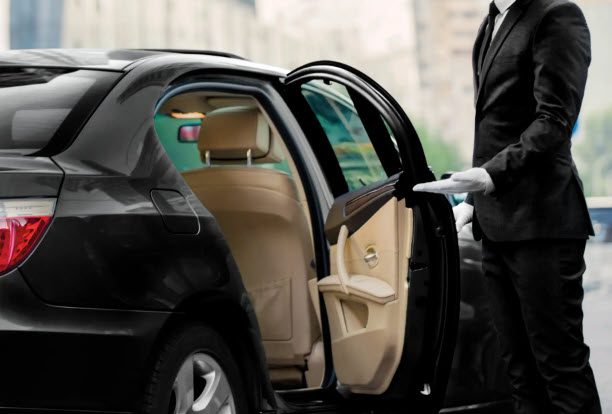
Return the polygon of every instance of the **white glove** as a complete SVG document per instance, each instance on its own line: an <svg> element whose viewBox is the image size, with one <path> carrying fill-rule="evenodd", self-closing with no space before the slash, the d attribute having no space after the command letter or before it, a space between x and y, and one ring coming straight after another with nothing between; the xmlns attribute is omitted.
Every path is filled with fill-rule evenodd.
<svg viewBox="0 0 612 414"><path fill-rule="evenodd" d="M459 233L463 227L469 223L473 221L473 215L474 207L466 202L463 202L452 208L455 219L457 233Z"/></svg>
<svg viewBox="0 0 612 414"><path fill-rule="evenodd" d="M450 178L432 182L418 184L413 187L413 191L418 192L426 192L446 194L475 193L484 192L485 195L489 194L494 191L495 187L493 182L487 171L483 168L472 168L463 172L452 174Z"/></svg>

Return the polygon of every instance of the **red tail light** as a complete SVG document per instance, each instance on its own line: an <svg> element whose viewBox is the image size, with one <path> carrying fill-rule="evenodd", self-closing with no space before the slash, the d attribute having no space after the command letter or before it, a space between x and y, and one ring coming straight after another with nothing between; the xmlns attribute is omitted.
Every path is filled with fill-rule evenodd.
<svg viewBox="0 0 612 414"><path fill-rule="evenodd" d="M33 249L51 220L55 206L55 199L9 199L0 201L0 273L13 269L22 262Z"/></svg>

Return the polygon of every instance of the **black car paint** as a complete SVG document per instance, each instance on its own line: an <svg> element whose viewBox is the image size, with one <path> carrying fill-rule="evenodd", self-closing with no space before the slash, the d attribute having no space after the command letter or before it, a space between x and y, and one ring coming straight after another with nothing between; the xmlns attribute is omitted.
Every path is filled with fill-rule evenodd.
<svg viewBox="0 0 612 414"><path fill-rule="evenodd" d="M2 371L0 378L0 411L16 412L13 407L26 407L33 410L56 408L79 410L85 409L111 411L123 411L133 407L133 396L139 393L142 374L148 371L150 362L146 356L150 354L156 337L170 316L168 312L152 312L129 310L96 309L77 307L56 306L45 303L33 293L19 270L16 269L0 277L0 364Z"/></svg>
<svg viewBox="0 0 612 414"><path fill-rule="evenodd" d="M151 191L151 198L160 215L161 215L166 228L169 232L177 234L190 234L194 235L198 234L200 230L198 217L185 198L180 192L172 190L163 190L155 189Z"/></svg>
<svg viewBox="0 0 612 414"><path fill-rule="evenodd" d="M13 198L37 196L38 197L56 197L59 192L63 178L63 173L61 169L49 159L44 157L38 157L24 158L23 156L8 155L0 157L0 197L9 197Z"/></svg>
<svg viewBox="0 0 612 414"><path fill-rule="evenodd" d="M490 408L492 413L512 413L511 390L495 331L489 313L486 283L482 269L481 241L474 241L470 223L458 234L460 252L461 290L461 304L458 335L445 403L447 407L469 406L476 401L498 403Z"/></svg>
<svg viewBox="0 0 612 414"><path fill-rule="evenodd" d="M260 372L265 402L254 401L261 408L276 406L269 384L255 318L230 252L213 218L192 194L160 146L153 127L153 110L157 101L168 89L171 82L195 76L201 79L215 79L234 74L232 81L285 112L289 109L280 97L255 80L266 79L266 83L282 77L282 73L221 58L204 59L174 54L146 58L150 54L138 52L134 56L145 60L125 64L131 69L117 84L82 130L77 140L63 152L37 160L46 172L32 177L11 196L56 196L64 174L54 220L40 244L21 268L0 278L0 297L20 298L20 305L5 312L4 300L0 319L11 325L0 331L0 364L5 372L21 368L10 358L12 349L29 349L45 352L39 348L41 341L57 357L52 361L34 359L26 364L45 385L48 399L32 402L32 375L10 375L11 385L0 390L2 405L105 410L134 410L138 404L133 392L141 387L151 356L160 337L172 322L170 311L213 320L219 306L224 306L230 323L243 327L248 336L239 339L250 344L246 349L257 363L248 372ZM180 191L199 219L199 234L169 234L149 192L154 189ZM282 114L272 111L279 128L298 141L286 143L291 151L299 156L298 169L305 180L310 205L316 207L316 223L322 224L327 207L323 195L312 190L321 184L310 176L308 168L315 162L311 154L299 150L305 138L294 119L282 119ZM61 369L61 361L88 350L74 373ZM112 348L97 334L113 332L131 346ZM71 325L68 336L59 333L45 322L44 315ZM329 274L326 253L317 251L318 276ZM32 170L4 164L2 174L30 174ZM53 62L53 53L44 54L45 64L66 65L64 58ZM29 329L36 339L13 334L20 329ZM137 324L145 333L126 327L126 322ZM136 337L147 338L150 348L136 342ZM112 366L117 353L121 354L121 365ZM320 228L318 244L324 247L323 232ZM0 188L10 187L0 174ZM84 391L85 383L93 376L91 387ZM15 309L22 310L25 315L14 315ZM187 290L203 295L188 296ZM78 396L88 396L88 404ZM226 82L218 87L232 88ZM184 257L177 265L175 257ZM122 376L126 382L115 379Z"/></svg>
<svg viewBox="0 0 612 414"><path fill-rule="evenodd" d="M148 312L151 316L158 315L155 341L149 338L151 346L159 340L169 312L185 312L198 319L211 319L223 305L227 327L219 329L241 331L239 342L247 344L248 360L263 362L263 353L256 329L257 323L229 249L214 219L192 194L158 142L153 125L153 108L168 83L189 70L202 69L202 62L178 63L166 57L170 64L160 70L157 64L138 66L121 80L101 104L75 141L67 150L47 159L47 163L56 165L64 175L53 221L43 239L21 268L22 275L34 294L48 306L96 309L102 311ZM152 351L126 347L122 352L121 368L127 372L140 372L139 379L121 387L107 369L90 372L106 385L88 389L89 403L78 408L102 410L135 410L138 405ZM11 389L21 389L22 393L2 401L11 401L13 406L55 408L67 408L75 402L84 402L79 396L88 375L56 377L62 371L49 364L39 364L37 375L40 379L57 377L47 388L56 399L36 401L31 392L31 380L14 375ZM200 230L197 235L169 234L150 194L152 189L177 190L184 194L198 217ZM83 348L96 349L94 344L85 346L86 340L99 341L88 334L84 325L81 332L75 326L73 337L83 340ZM31 186L48 179L39 175L32 176L33 184L22 189L29 196L45 195ZM250 367L264 376L260 383L265 384L265 366ZM55 349L54 336L47 336L45 346ZM12 337L12 346L27 346ZM268 406L275 403L268 390ZM22 400L14 399L21 394Z"/></svg>

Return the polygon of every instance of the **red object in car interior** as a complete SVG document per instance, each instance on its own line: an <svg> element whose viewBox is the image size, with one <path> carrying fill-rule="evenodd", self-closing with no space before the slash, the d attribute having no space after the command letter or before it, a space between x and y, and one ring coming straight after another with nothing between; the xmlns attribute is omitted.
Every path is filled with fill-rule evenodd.
<svg viewBox="0 0 612 414"><path fill-rule="evenodd" d="M201 126L200 124L196 125L184 125L179 128L179 142L198 142Z"/></svg>

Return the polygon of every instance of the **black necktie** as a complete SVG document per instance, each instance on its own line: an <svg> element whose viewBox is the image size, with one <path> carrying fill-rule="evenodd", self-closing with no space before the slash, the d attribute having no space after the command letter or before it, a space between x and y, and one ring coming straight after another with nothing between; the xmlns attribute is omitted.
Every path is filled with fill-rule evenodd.
<svg viewBox="0 0 612 414"><path fill-rule="evenodd" d="M500 13L500 12L493 0L490 4L487 25L483 41L481 45L479 56L478 75L480 76L485 57L491 42L496 18Z"/></svg>

